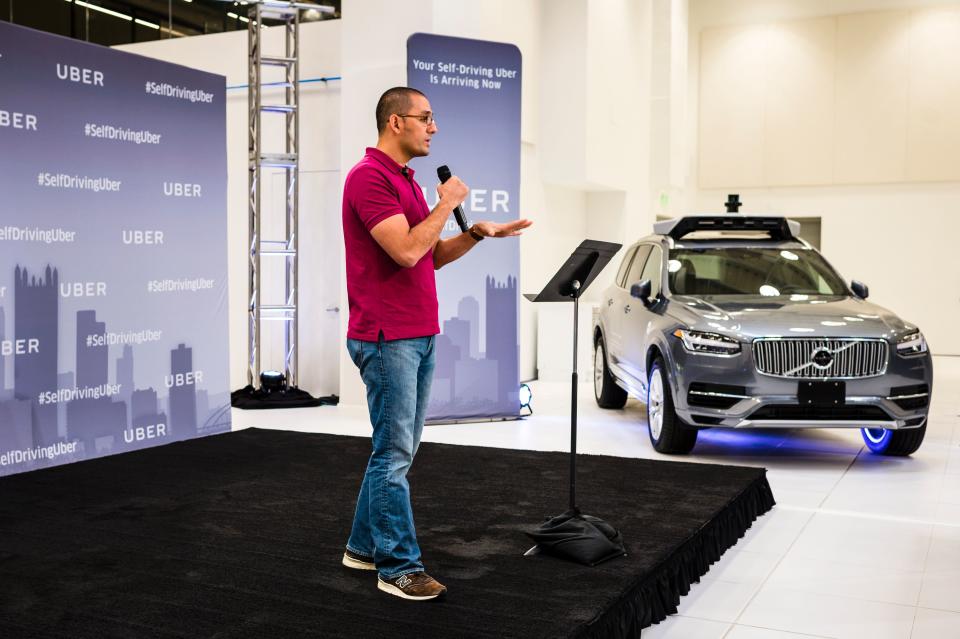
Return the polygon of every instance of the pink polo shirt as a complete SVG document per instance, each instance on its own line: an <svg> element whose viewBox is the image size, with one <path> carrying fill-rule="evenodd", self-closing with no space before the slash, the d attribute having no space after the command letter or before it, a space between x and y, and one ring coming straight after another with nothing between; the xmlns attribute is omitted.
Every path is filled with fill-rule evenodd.
<svg viewBox="0 0 960 639"><path fill-rule="evenodd" d="M413 178L414 170L403 167L377 148L367 148L365 157L350 171L345 181L342 212L349 311L348 338L376 342L381 330L386 340L431 336L439 333L438 308L432 248L411 268L400 267L377 243L369 231L379 223L392 215L404 214L411 228L422 221L431 213L420 188Z"/></svg>

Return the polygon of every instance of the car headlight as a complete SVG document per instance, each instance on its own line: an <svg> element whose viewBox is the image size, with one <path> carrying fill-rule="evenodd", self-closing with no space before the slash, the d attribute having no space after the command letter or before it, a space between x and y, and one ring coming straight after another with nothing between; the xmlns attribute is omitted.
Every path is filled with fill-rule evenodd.
<svg viewBox="0 0 960 639"><path fill-rule="evenodd" d="M686 329L678 329L672 334L681 339L686 350L696 353L714 355L732 355L741 352L741 344L729 337L716 333L705 332Z"/></svg>
<svg viewBox="0 0 960 639"><path fill-rule="evenodd" d="M928 346L922 333L918 331L907 335L899 339L897 345L897 351L899 355L904 356L916 355L928 352Z"/></svg>

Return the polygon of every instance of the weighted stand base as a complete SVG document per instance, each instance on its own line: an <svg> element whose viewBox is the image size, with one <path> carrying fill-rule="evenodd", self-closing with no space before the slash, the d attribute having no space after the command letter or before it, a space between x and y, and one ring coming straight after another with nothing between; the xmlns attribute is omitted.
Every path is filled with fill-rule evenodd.
<svg viewBox="0 0 960 639"><path fill-rule="evenodd" d="M269 393L262 390L255 390L249 385L241 389L231 392L231 406L242 409L263 409L312 407L324 405L336 405L340 399L336 396L315 398L305 391L295 387L289 387L282 391L276 391Z"/></svg>
<svg viewBox="0 0 960 639"><path fill-rule="evenodd" d="M536 546L527 551L523 556L528 556L542 552L589 566L594 566L617 557L625 556L626 552L620 532L602 519L581 513L578 508L549 519L534 531L525 533L536 542Z"/></svg>

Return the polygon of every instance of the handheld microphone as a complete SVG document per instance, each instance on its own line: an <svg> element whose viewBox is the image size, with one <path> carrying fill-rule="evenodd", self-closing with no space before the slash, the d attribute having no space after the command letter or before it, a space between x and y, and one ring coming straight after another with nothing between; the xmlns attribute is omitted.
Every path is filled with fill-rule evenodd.
<svg viewBox="0 0 960 639"><path fill-rule="evenodd" d="M452 211L462 232L466 232L470 229L467 224L465 214L461 205L459 205ZM452 173L448 166L442 165L437 168L437 175L441 183L444 183L452 177Z"/></svg>

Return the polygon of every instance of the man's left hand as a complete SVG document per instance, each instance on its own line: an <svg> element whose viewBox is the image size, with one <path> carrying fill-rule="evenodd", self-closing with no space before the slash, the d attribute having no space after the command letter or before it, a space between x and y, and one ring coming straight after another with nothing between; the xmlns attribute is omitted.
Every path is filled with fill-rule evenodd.
<svg viewBox="0 0 960 639"><path fill-rule="evenodd" d="M533 222L527 219L521 219L505 223L498 223L487 221L475 222L472 227L476 233L485 237L496 237L501 238L522 235L522 230L531 226Z"/></svg>

